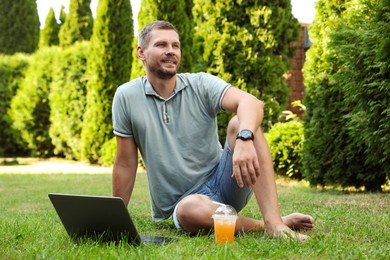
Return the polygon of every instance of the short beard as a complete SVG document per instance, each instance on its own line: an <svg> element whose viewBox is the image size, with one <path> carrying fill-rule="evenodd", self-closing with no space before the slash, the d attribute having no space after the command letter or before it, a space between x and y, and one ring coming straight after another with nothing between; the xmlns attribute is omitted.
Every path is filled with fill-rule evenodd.
<svg viewBox="0 0 390 260"><path fill-rule="evenodd" d="M163 69L159 69L152 71L152 72L160 78L163 79L170 79L176 75L178 70L178 67L177 70L173 71Z"/></svg>
<svg viewBox="0 0 390 260"><path fill-rule="evenodd" d="M159 78L164 79L170 79L176 75L177 73L177 71L173 72L159 69L159 70L156 71L156 74Z"/></svg>

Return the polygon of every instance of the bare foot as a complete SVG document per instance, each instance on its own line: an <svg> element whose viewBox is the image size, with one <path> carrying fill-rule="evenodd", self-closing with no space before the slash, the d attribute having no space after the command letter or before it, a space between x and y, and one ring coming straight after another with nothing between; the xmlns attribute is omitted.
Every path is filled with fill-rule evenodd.
<svg viewBox="0 0 390 260"><path fill-rule="evenodd" d="M292 213L292 214L282 217L283 222L290 228L293 230L312 230L314 225L314 219L309 215L307 215L299 213Z"/></svg>
<svg viewBox="0 0 390 260"><path fill-rule="evenodd" d="M310 239L310 237L306 235L298 233L292 230L284 224L283 225L276 227L275 228L273 231L266 231L266 233L274 237L277 237L285 239L295 239L298 241L304 241Z"/></svg>

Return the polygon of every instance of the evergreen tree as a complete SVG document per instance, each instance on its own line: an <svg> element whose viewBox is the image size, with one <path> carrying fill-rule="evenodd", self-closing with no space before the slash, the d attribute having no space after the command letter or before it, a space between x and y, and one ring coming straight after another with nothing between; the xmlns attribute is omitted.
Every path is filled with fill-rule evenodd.
<svg viewBox="0 0 390 260"><path fill-rule="evenodd" d="M132 64L131 68L130 79L134 79L143 75L145 75L145 70L143 66L143 63L139 60L137 55L136 53L136 49L138 45L138 37L134 37L132 44L133 51L132 54Z"/></svg>
<svg viewBox="0 0 390 260"><path fill-rule="evenodd" d="M390 162L388 154L390 153L389 122L390 109L388 105L390 101L389 87L390 55L388 47L390 46L389 35L390 31L389 22L390 5L388 0L350 0L348 1L318 1L317 6L317 15L312 28L314 43L308 54L305 66L305 80L307 87L305 102L307 108L305 118L304 173L312 185L339 185L343 187L354 186L358 188L364 186L367 191L379 191L390 175Z"/></svg>
<svg viewBox="0 0 390 260"><path fill-rule="evenodd" d="M300 29L299 22L291 15L291 5L290 0L276 1L243 1L221 0L195 0L193 11L197 29L195 37L199 60L195 63L200 67L196 70L204 70L220 77L236 86L256 96L265 102L264 126L276 121L281 111L287 106L289 91L286 80L282 76L290 70L290 59L294 51L290 47L290 43L297 39ZM226 127L228 118L222 119L222 115L219 122ZM225 137L225 133L220 133L221 137Z"/></svg>
<svg viewBox="0 0 390 260"><path fill-rule="evenodd" d="M157 20L157 5L156 5L154 0L142 0L141 3L140 9L138 15L138 27L139 33L142 29L145 26L149 23L155 20ZM131 70L131 79L133 79L146 74L142 63L138 58L135 50L138 45L138 37L136 37L133 41L132 45L134 49L133 54L132 53L133 58Z"/></svg>
<svg viewBox="0 0 390 260"><path fill-rule="evenodd" d="M87 61L90 50L90 42L84 41L76 43L56 54L53 60L53 78L50 87L49 103L50 109L50 120L51 124L49 132L54 148L54 153L58 156L63 156L69 159L81 160L81 136L83 121L83 116L86 106L87 92L86 87L87 79L86 75Z"/></svg>
<svg viewBox="0 0 390 260"><path fill-rule="evenodd" d="M0 157L8 157L27 156L29 155L26 143L22 139L20 131L18 131L12 127L13 122L8 112L11 105L11 101L16 94L25 77L25 73L29 66L30 65L31 55L21 54L16 54L14 55L0 55L0 126Z"/></svg>
<svg viewBox="0 0 390 260"><path fill-rule="evenodd" d="M338 150L337 146L344 146L343 141L348 139L347 134L344 127L338 127L343 124L340 117L340 113L348 113L349 109L343 105L343 95L338 87L333 87L335 82L330 82L329 77L336 69L330 60L329 51L328 53L329 33L335 28L339 22L342 14L346 9L346 2L351 0L335 0L329 1L321 0L316 3L316 16L310 28L310 38L314 43L307 52L306 61L304 65L304 74L306 90L304 101L306 108L304 120L305 120L305 129L304 131L305 139L303 151L303 170L305 178L309 180L312 185L325 185L326 172L337 160L325 157L324 153L330 155L339 156L334 152Z"/></svg>
<svg viewBox="0 0 390 260"><path fill-rule="evenodd" d="M58 45L59 43L59 38L58 33L59 35L60 26L57 22L53 8L50 8L50 9L45 21L45 26L43 30L41 31L40 40L40 46L47 46Z"/></svg>
<svg viewBox="0 0 390 260"><path fill-rule="evenodd" d="M16 131L20 133L22 138L27 145L33 156L40 157L49 157L53 156L53 145L49 133L51 123L49 119L50 115L49 97L50 91L50 86L54 69L53 62L56 55L60 50L55 47L50 48L44 48L40 49L31 56L31 60L24 77L12 99L10 108L8 112L12 122L12 126Z"/></svg>
<svg viewBox="0 0 390 260"><path fill-rule="evenodd" d="M93 25L93 20L92 13L90 8L91 0L70 0L69 14L66 17L65 23L61 27L59 35L60 45L61 47L65 47L69 46L78 41L88 40L91 38Z"/></svg>
<svg viewBox="0 0 390 260"><path fill-rule="evenodd" d="M180 70L184 72L191 71L193 60L193 29L192 15L190 11L192 7L192 0L143 0L138 16L139 31L147 24L156 20L165 20L173 24L179 32L181 47L181 54L182 58ZM135 78L145 74L142 62L137 58L136 53L133 53L133 63L131 75L131 78ZM137 42L133 41L133 46L137 46Z"/></svg>
<svg viewBox="0 0 390 260"><path fill-rule="evenodd" d="M66 17L67 16L65 11L65 7L63 6L61 6L59 18L61 26L65 23Z"/></svg>
<svg viewBox="0 0 390 260"><path fill-rule="evenodd" d="M33 53L38 48L40 29L40 24L37 9L36 0L1 0L0 17L0 53L9 54L13 54L18 52Z"/></svg>
<svg viewBox="0 0 390 260"><path fill-rule="evenodd" d="M133 35L134 35L131 6L129 0L120 0L116 1L104 0L100 0L97 9L97 17L95 23L91 40L91 54L88 60L87 74L89 78L87 85L87 106L84 116L82 134L82 156L92 162L96 162L100 159L102 146L113 136L112 131L111 105L116 88L129 80L132 56L131 57Z"/></svg>

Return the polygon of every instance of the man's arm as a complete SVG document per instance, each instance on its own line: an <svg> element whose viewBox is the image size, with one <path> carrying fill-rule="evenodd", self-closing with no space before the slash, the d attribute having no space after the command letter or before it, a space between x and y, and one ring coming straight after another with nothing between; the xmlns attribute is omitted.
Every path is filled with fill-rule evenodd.
<svg viewBox="0 0 390 260"><path fill-rule="evenodd" d="M238 119L238 129L234 132L228 133L229 143L231 149L233 149L233 175L240 187L253 185L260 173L259 161L258 158L253 141L236 140L236 135L238 131L245 129L250 129L255 135L260 127L261 122L263 118L263 110L264 104L254 96L239 89L231 86L227 91L222 101L222 108L235 113Z"/></svg>
<svg viewBox="0 0 390 260"><path fill-rule="evenodd" d="M115 160L113 168L112 177L112 190L113 196L121 197L126 205L128 205L134 186L138 164L138 159L137 146L135 143L133 138L126 138L117 136L116 139L117 144L117 148Z"/></svg>
<svg viewBox="0 0 390 260"><path fill-rule="evenodd" d="M254 96L250 94L235 87L230 87L223 98L222 103L222 108L228 111L235 113L238 117L240 121L240 129L248 129L254 132L259 128L260 124L263 119L263 112L264 106L263 102L259 100Z"/></svg>

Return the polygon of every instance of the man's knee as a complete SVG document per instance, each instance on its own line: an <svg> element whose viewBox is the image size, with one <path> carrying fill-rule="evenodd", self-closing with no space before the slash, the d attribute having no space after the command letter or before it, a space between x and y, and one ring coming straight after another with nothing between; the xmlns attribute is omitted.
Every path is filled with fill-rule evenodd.
<svg viewBox="0 0 390 260"><path fill-rule="evenodd" d="M178 219L181 220L191 219L193 216L198 214L208 209L204 206L210 201L211 201L208 196L202 195L197 195L199 194L195 195L190 195L183 199L180 203L177 214Z"/></svg>
<svg viewBox="0 0 390 260"><path fill-rule="evenodd" d="M231 135L236 136L239 130L239 121L237 116L233 116L235 117L231 118L228 124L228 128L227 129L228 135Z"/></svg>
<svg viewBox="0 0 390 260"><path fill-rule="evenodd" d="M234 150L235 142L237 134L239 130L239 121L237 116L233 116L235 117L231 118L228 124L227 131L227 137L229 148L232 150Z"/></svg>
<svg viewBox="0 0 390 260"><path fill-rule="evenodd" d="M211 214L212 216L213 208L209 206L213 204L210 198L204 195L190 195L181 201L177 211L177 218L182 228L186 231L192 233L196 233L203 230L207 230L211 227L212 223Z"/></svg>

